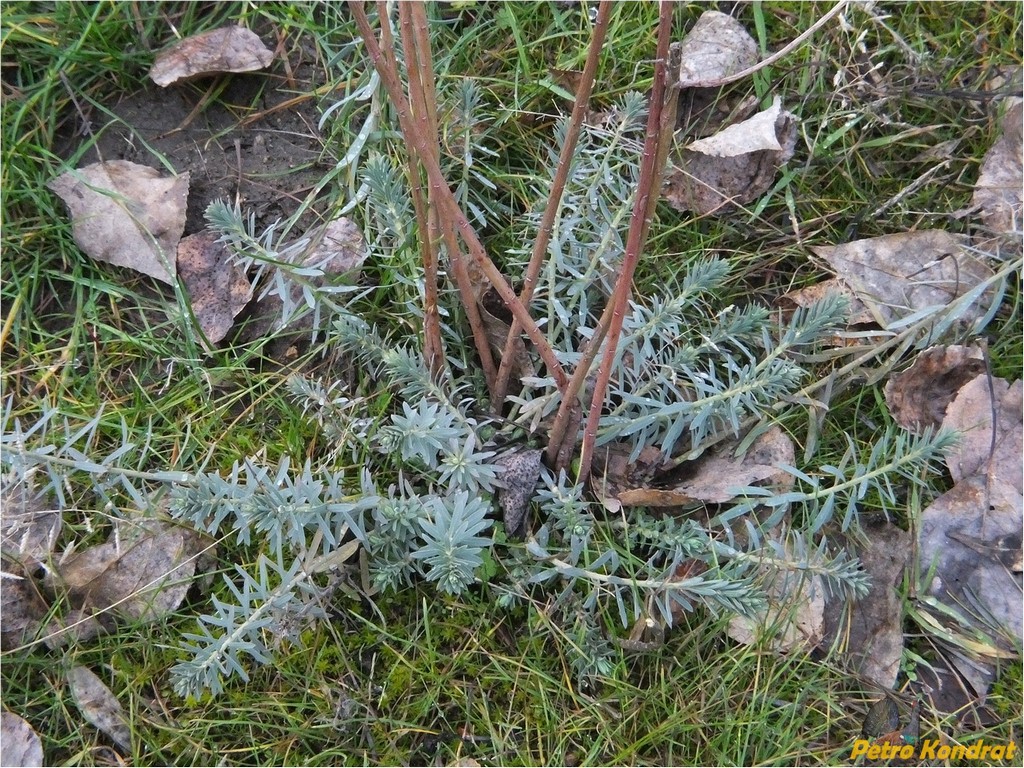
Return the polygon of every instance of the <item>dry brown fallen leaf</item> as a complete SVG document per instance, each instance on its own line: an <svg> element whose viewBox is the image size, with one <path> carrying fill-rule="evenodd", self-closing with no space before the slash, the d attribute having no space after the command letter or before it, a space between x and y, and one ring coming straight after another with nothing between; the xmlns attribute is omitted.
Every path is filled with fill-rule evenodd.
<svg viewBox="0 0 1024 768"><path fill-rule="evenodd" d="M985 370L983 355L981 349L975 346L950 345L932 347L920 353L910 368L891 377L884 389L886 403L893 418L900 426L915 434L921 434L926 427L939 428L945 417L947 408L963 385Z"/></svg>
<svg viewBox="0 0 1024 768"><path fill-rule="evenodd" d="M838 278L829 279L787 292L778 299L778 305L782 312L782 319L784 323L788 322L797 309L810 307L832 294L837 294L846 298L848 305L846 320L847 329L857 326L872 324L873 318L871 313L844 282ZM834 347L843 347L885 340L881 333L865 332L854 335L849 333L835 334L822 339L822 344Z"/></svg>
<svg viewBox="0 0 1024 768"><path fill-rule="evenodd" d="M962 436L960 444L946 453L946 462L954 481L976 474L987 475L990 482L1005 483L1021 493L1022 420L1022 383L1019 379L1012 386L1000 378L990 379L986 373L977 376L962 387L946 410L943 427L959 431ZM995 419L995 434L993 440L993 415ZM994 406L991 395L994 391L996 399Z"/></svg>
<svg viewBox="0 0 1024 768"><path fill-rule="evenodd" d="M123 709L112 692L92 671L83 666L75 666L70 670L68 675L71 691L77 706L87 721L105 734L125 751L131 751L131 732L124 715Z"/></svg>
<svg viewBox="0 0 1024 768"><path fill-rule="evenodd" d="M193 529L150 519L123 523L120 532L112 535L107 542L73 555L59 564L57 573L75 604L99 613L109 609L132 620L153 621L177 609L190 587L196 571L200 553L206 548L206 539Z"/></svg>
<svg viewBox="0 0 1024 768"><path fill-rule="evenodd" d="M1002 135L985 154L973 197L973 205L980 209L979 215L986 228L993 234L1020 232L1022 225L1022 188L1024 184L1024 167L1022 125L1024 118L1024 104L1019 102L1007 110L1002 122ZM1016 240L1019 249L1019 236Z"/></svg>
<svg viewBox="0 0 1024 768"><path fill-rule="evenodd" d="M528 522L527 517L529 506L541 474L541 461L542 449L523 448L506 451L495 458L494 463L504 468L500 476L501 486L497 494L499 504L503 512L502 521L509 536L519 540L524 538Z"/></svg>
<svg viewBox="0 0 1024 768"><path fill-rule="evenodd" d="M80 646L110 630L113 625L112 619L105 614L94 615L91 608L87 610L76 608L70 611L64 616L54 617L47 625L43 639L44 644L51 649L56 649L71 645Z"/></svg>
<svg viewBox="0 0 1024 768"><path fill-rule="evenodd" d="M862 528L868 542L858 548L857 554L871 585L867 595L856 602L847 602L833 596L826 602L824 646L839 650L859 674L884 689L891 689L895 685L904 648L903 617L902 603L897 589L911 554L911 535L888 522L875 525L866 523Z"/></svg>
<svg viewBox="0 0 1024 768"><path fill-rule="evenodd" d="M947 305L993 275L988 267L966 251L963 239L939 230L920 230L855 241L836 246L817 246L810 250L826 261L839 278L851 287L858 299L868 307L878 325L885 330L897 321L929 307ZM961 314L963 321L972 321L984 313L983 300Z"/></svg>
<svg viewBox="0 0 1024 768"><path fill-rule="evenodd" d="M345 275L354 280L367 256L367 248L360 227L349 218L343 216L331 220L324 224L314 228L307 233L310 240L310 248L302 258L302 263L307 266L320 265L327 276L336 276Z"/></svg>
<svg viewBox="0 0 1024 768"><path fill-rule="evenodd" d="M659 484L671 486L658 488L646 487L624 489L615 496L623 506L671 507L688 505L696 502L725 503L734 499L740 487L756 485L768 485L780 494L791 490L794 482L792 475L780 469L779 464L793 465L795 460L793 443L780 428L774 426L754 440L742 457L737 458L734 453L738 443L734 441L723 442L698 459L686 462L659 480Z"/></svg>
<svg viewBox="0 0 1024 768"><path fill-rule="evenodd" d="M0 543L6 556L15 558L26 567L33 567L48 560L62 528L62 518L60 512L35 492L31 482L25 481L3 485L0 495Z"/></svg>
<svg viewBox="0 0 1024 768"><path fill-rule="evenodd" d="M837 278L832 278L787 292L780 298L779 302L783 309L790 314L797 308L807 308L823 300L831 294L841 294L849 301L848 324L853 325L871 323L873 319L871 314L857 298L851 289L841 280Z"/></svg>
<svg viewBox="0 0 1024 768"><path fill-rule="evenodd" d="M804 572L798 573L763 570L770 580L764 588L768 598L768 605L756 620L740 616L732 617L726 632L734 641L747 645L755 644L765 637L770 638L771 647L780 652L812 649L820 644L824 631L825 592L820 577Z"/></svg>
<svg viewBox="0 0 1024 768"><path fill-rule="evenodd" d="M919 533L919 572L933 575L926 589L928 596L938 602L933 617L938 635L958 636L965 627L970 635L950 657L950 662L970 683L977 695L984 696L995 675L994 657L1004 652L1019 653L1024 628L1022 542L1024 523L1024 482L1020 472L1024 427L1024 387L1019 379L1012 385L983 373L964 384L945 410L942 427L961 432L961 444L947 452L946 461L956 485L922 512ZM946 614L963 616L960 629L942 630Z"/></svg>
<svg viewBox="0 0 1024 768"><path fill-rule="evenodd" d="M500 360L512 321L512 315L496 291L491 287L483 292L479 304L481 320L495 360ZM521 333L513 342L510 367L510 381L516 382L525 376L535 376L537 372L528 352Z"/></svg>
<svg viewBox="0 0 1024 768"><path fill-rule="evenodd" d="M317 267L323 270L323 276L310 279L316 285L355 281L368 252L361 230L356 224L346 217L339 217L322 225L312 228L305 236L309 241L303 253L295 259L303 267ZM268 359L284 360L294 342L294 334L312 326L312 317L308 315L288 327L290 335L278 337L282 330L279 326L283 304L281 298L275 294L269 294L257 302L250 319L239 334L239 340L243 343L251 343L268 337L270 341L264 353ZM291 295L292 301L302 302L302 288L292 285Z"/></svg>
<svg viewBox="0 0 1024 768"><path fill-rule="evenodd" d="M680 96L676 127L684 140L714 134L725 125L741 122L750 116L758 107L757 98L740 88L700 87L695 85L703 80L726 77L753 66L758 60L756 43L739 22L728 15L715 11L705 11L681 42L673 43L670 50L670 64L678 73Z"/></svg>
<svg viewBox="0 0 1024 768"><path fill-rule="evenodd" d="M730 76L755 64L759 58L757 44L738 21L729 15L716 11L704 11L682 42L673 45L674 55L679 57L678 84L680 88L699 87L702 82Z"/></svg>
<svg viewBox="0 0 1024 768"><path fill-rule="evenodd" d="M225 244L219 241L219 236L208 229L184 238L179 242L177 250L177 263L178 273L188 292L193 312L206 338L213 345L223 339L231 329L234 319L246 305L251 297L252 288L244 272L231 259L231 252Z"/></svg>
<svg viewBox="0 0 1024 768"><path fill-rule="evenodd" d="M0 715L0 764L6 768L32 768L43 765L43 752L40 738L30 724L19 716L5 710Z"/></svg>
<svg viewBox="0 0 1024 768"><path fill-rule="evenodd" d="M149 74L156 84L163 87L192 78L230 72L237 73L255 71L267 67L273 59L273 54L251 30L238 26L230 26L182 39L156 57Z"/></svg>
<svg viewBox="0 0 1024 768"><path fill-rule="evenodd" d="M15 649L33 641L39 636L48 611L47 605L35 583L19 565L4 559L1 566L5 573L2 590L0 590L0 614L2 618L0 625L0 648L6 651Z"/></svg>
<svg viewBox="0 0 1024 768"><path fill-rule="evenodd" d="M162 177L156 169L121 160L97 163L63 174L47 186L62 198L70 210L74 239L83 252L97 260L133 269L169 284L174 284L176 249L184 229L189 181L189 173L174 177Z"/></svg>
<svg viewBox="0 0 1024 768"><path fill-rule="evenodd" d="M710 137L693 142L681 150L666 174L663 196L668 203L678 210L704 214L725 212L734 206L752 201L768 190L774 179L778 168L792 157L796 140L796 117L782 109L780 99L776 97L771 107Z"/></svg>
<svg viewBox="0 0 1024 768"><path fill-rule="evenodd" d="M1004 651L1019 653L1022 635L1022 615L1021 532L1024 525L1024 507L1020 491L1004 483L986 483L983 477L975 475L961 481L931 504L921 515L919 538L919 570L921 574L934 573L926 588L928 596L942 604L945 609L933 611L936 621L943 625L949 610L962 617L972 643L951 658L952 662L968 679L978 695L983 696L995 675L994 658ZM953 626L947 633L961 635L965 630ZM977 633L988 639L978 641Z"/></svg>

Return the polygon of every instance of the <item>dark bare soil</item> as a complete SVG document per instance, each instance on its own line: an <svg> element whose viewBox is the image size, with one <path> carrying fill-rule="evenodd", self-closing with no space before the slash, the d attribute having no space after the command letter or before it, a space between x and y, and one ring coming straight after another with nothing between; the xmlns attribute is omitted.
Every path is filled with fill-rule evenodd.
<svg viewBox="0 0 1024 768"><path fill-rule="evenodd" d="M311 61L304 61L301 48L286 66L279 56L266 71L244 74L227 74L161 88L150 82L134 93L113 95L109 103L92 106L68 123L56 151L78 167L95 162L121 159L166 170L169 165L176 174L191 173L186 236L204 228L203 212L209 203L219 198L254 213L260 227L291 215L332 164L329 158L323 158L317 100L309 95L323 84L322 72ZM78 157L74 157L88 141L91 132L97 140ZM302 221L303 229L315 222Z"/></svg>

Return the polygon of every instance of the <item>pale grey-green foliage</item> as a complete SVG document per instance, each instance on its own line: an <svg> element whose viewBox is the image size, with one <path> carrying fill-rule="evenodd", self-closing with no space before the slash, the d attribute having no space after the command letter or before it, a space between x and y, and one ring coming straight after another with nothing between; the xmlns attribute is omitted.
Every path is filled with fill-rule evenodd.
<svg viewBox="0 0 1024 768"><path fill-rule="evenodd" d="M457 595L475 580L475 572L482 564L482 551L491 544L491 539L476 535L490 528L491 522L487 517L491 506L478 496L471 496L467 490L460 490L445 497L431 496L424 506L428 511L426 516L420 518L420 535L424 543L412 553L412 557L424 561L429 567L425 578L437 583L438 588L449 594Z"/></svg>
<svg viewBox="0 0 1024 768"><path fill-rule="evenodd" d="M135 469L151 452L127 439L95 458L101 414L76 424L50 411L27 429L5 412L2 441L4 470L18 479L45 470L45 489L64 503L62 488L73 475L84 473L110 505L113 489L145 504L136 481L171 483L171 513L202 530L260 551L252 567L237 566L219 588L184 648L186 658L172 670L175 689L185 696L220 691L229 676L247 677L247 663L266 663L274 652L265 637L288 637L319 616L331 586L354 570L353 547L364 549L371 595L424 579L445 594L458 595L479 579L487 551L495 546L491 522L501 478L491 437L496 427L477 404L482 395L453 287L442 285L440 309L449 365L439 376L429 372L415 341L424 290L415 223L397 147L370 146L368 137L347 161L360 178L367 241L388 293L377 326L360 317L358 298L317 284L319 265L297 265L303 242L285 243L276 225L257 233L254 220L222 204L207 213L242 263L266 274L263 291L283 298L283 322L303 311L317 312L314 331L328 325L329 347L358 370L368 391L349 391L341 383L293 377L287 385L296 402L337 447L296 467L286 456L275 467L249 458L227 472L147 473ZM760 574L816 575L829 590L849 598L863 594L867 585L858 564L820 535L829 521L855 527L860 505L868 494L894 505L893 477L916 480L949 443L949 435L907 436L890 431L864 456L853 443L840 465L787 470L797 483L787 494L751 487L706 527L689 520L651 517L639 509L611 515L566 474L546 478L535 496L533 533L525 542L493 553L505 568L495 586L499 605L551 603L569 638L573 668L582 680L609 673L613 652L605 633L647 616L670 625L678 613L699 607L754 616L766 605ZM598 432L599 443L624 442L634 457L651 444L672 460L704 450L705 443L769 415L807 381L806 351L841 321L843 305L832 298L797 314L783 327L761 306L719 308L717 291L730 272L721 259L688 254L680 283L664 294L634 295L627 311ZM644 128L644 98L629 93L601 126L584 130L531 308L560 360L571 370L594 331L622 259ZM459 197L477 221L495 224L496 206L483 203L492 191L473 160L481 125L473 115L481 96L469 80L444 95L461 116L445 142ZM526 377L513 394L513 421L530 432L558 407L559 392L549 376ZM787 508L807 524L773 540L746 514L757 508L780 514ZM394 399L386 414L370 408L374 388ZM516 280L528 250L507 254L509 276ZM519 233L522 243L533 243L540 206ZM700 561L700 575L676 577L686 561ZM565 134L562 125L548 150L553 163ZM734 539L732 523L745 526L742 545ZM343 453L351 457L346 470L335 459Z"/></svg>
<svg viewBox="0 0 1024 768"><path fill-rule="evenodd" d="M298 559L286 569L273 559L260 554L254 574L236 565L235 578L224 577L224 582L232 599L224 602L215 595L211 599L215 612L201 616L198 632L184 633L183 650L189 654L189 658L170 669L175 692L182 696L197 696L204 692L216 695L222 691L225 679L236 675L244 681L249 679L245 657L260 664L270 663L273 650L267 643L267 637L282 637L281 629L289 625L289 614L303 612L307 621L322 618L326 615L316 602L317 588Z"/></svg>

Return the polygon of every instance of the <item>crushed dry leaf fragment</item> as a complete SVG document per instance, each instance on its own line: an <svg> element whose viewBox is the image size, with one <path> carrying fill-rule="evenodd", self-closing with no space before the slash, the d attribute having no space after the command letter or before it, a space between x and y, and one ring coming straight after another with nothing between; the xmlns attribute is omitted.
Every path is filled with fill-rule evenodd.
<svg viewBox="0 0 1024 768"><path fill-rule="evenodd" d="M5 710L0 715L0 764L8 768L32 768L43 765L43 755L42 744L39 736L28 722L19 716Z"/></svg>
<svg viewBox="0 0 1024 768"><path fill-rule="evenodd" d="M219 342L228 334L236 317L251 299L252 288L244 272L234 262L229 248L219 240L218 235L207 230L183 238L177 246L177 263L178 273L188 292L195 317L207 339L212 344Z"/></svg>
<svg viewBox="0 0 1024 768"><path fill-rule="evenodd" d="M266 68L273 60L273 54L253 31L239 26L229 26L185 38L157 56L148 75L158 85L163 87L192 78L224 73L244 73Z"/></svg>
<svg viewBox="0 0 1024 768"><path fill-rule="evenodd" d="M83 666L75 666L67 673L72 694L77 706L87 721L110 738L121 748L127 751L131 749L131 732L124 715L124 711L117 699L107 686L90 670Z"/></svg>

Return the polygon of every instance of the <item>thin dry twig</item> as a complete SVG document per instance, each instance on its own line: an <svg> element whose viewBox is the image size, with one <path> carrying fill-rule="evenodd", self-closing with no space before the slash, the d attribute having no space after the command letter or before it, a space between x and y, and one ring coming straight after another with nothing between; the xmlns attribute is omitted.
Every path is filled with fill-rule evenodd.
<svg viewBox="0 0 1024 768"><path fill-rule="evenodd" d="M424 264L424 341L423 356L432 375L438 376L444 367L445 359L438 309L438 268L436 228L436 217L432 201L427 201L421 181L421 170L414 154L407 155L411 193L420 239L421 256ZM436 111L431 108L435 99L434 84L430 48L423 49L418 35L413 30L413 4L403 3L399 5L401 39L407 67L409 96L414 118L425 136L436 136ZM393 43L386 15L381 15L382 24L381 41L384 54L393 56ZM378 14L387 14L385 4L378 1ZM432 154L437 160L439 153L436 141L431 147Z"/></svg>
<svg viewBox="0 0 1024 768"><path fill-rule="evenodd" d="M613 313L585 428L580 463L580 482L588 478L598 422L604 402L604 397L614 364L625 311L635 269L641 255L660 190L660 180L674 121L674 111L665 109L667 102L676 103L678 87L675 83L668 84L668 62L674 4L668 0L663 0L660 7L657 56L647 131L641 164L637 195L631 219L622 269L618 277L612 299Z"/></svg>
<svg viewBox="0 0 1024 768"><path fill-rule="evenodd" d="M841 0L834 8L823 16L804 32L780 50L754 65L738 72L723 77L704 80L694 83L688 83L688 87L698 87L702 88L723 86L749 76L772 64L790 53L797 48L832 18L844 10L849 3L849 0Z"/></svg>
<svg viewBox="0 0 1024 768"><path fill-rule="evenodd" d="M557 215L568 177L572 159L590 101L600 56L610 19L612 4L610 0L601 0L585 64L576 92L574 104L556 171L526 272L520 298L525 306L529 306L551 237L554 221ZM492 406L496 410L500 410L506 394L511 371L512 349L521 329L517 320L513 319L502 354Z"/></svg>
<svg viewBox="0 0 1024 768"><path fill-rule="evenodd" d="M441 215L450 217L467 246L471 257L480 268L513 315L521 324L560 389L565 389L568 378L544 335L505 278L490 259L468 219L461 210L442 173L438 163L429 153L430 142L421 133L410 113L410 107L403 92L395 63L384 56L374 35L362 3L357 0L350 0L350 8L369 55L397 111L402 132L412 151L416 153L427 174L432 195L441 206Z"/></svg>
<svg viewBox="0 0 1024 768"><path fill-rule="evenodd" d="M559 469L567 466L578 427L577 398L584 385L592 364L609 332L614 331L608 347L613 357L609 360L607 350L599 375L599 382L592 399L588 427L591 433L589 452L585 434L584 456L581 462L581 481L589 474L587 457L592 453L596 423L591 424L596 407L598 415L614 355L633 275L659 195L660 180L670 145L675 118L677 85L668 82L667 65L671 27L671 3L664 2L661 7L655 80L648 120L648 128L641 163L641 174L627 241L624 262L618 277L612 299L606 307L569 384L562 393L562 401L550 432L546 454L548 461ZM605 374L604 385L600 383L601 371Z"/></svg>

